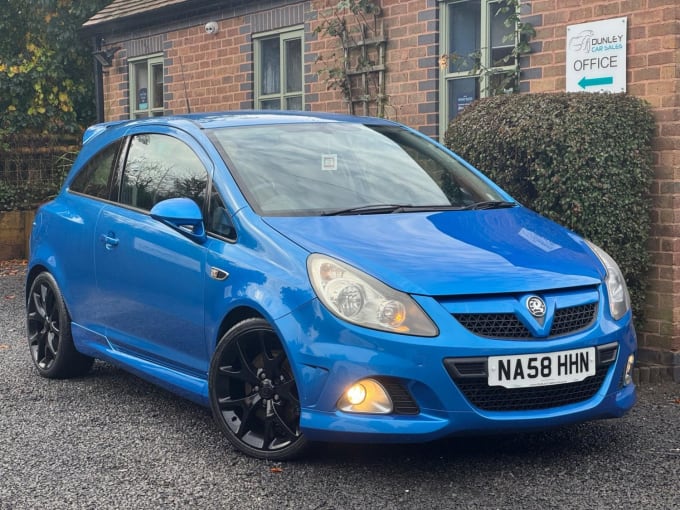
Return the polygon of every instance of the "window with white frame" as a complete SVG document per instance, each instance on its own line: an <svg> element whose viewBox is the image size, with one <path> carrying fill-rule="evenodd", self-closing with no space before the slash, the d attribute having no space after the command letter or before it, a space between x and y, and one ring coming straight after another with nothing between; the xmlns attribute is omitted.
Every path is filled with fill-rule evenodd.
<svg viewBox="0 0 680 510"><path fill-rule="evenodd" d="M163 55L155 55L129 61L130 105L130 117L134 119L153 116L162 116L164 107L164 98L163 91L164 87L163 72Z"/></svg>
<svg viewBox="0 0 680 510"><path fill-rule="evenodd" d="M255 108L260 109L300 110L304 109L303 51L303 29L298 28L291 30L271 32L254 36L255 82Z"/></svg>
<svg viewBox="0 0 680 510"><path fill-rule="evenodd" d="M516 72L516 63L514 51L516 44L514 1L502 0L441 0L441 40L442 56L440 60L440 112L441 132L444 132L449 122L472 101L481 97L514 90L514 76Z"/></svg>

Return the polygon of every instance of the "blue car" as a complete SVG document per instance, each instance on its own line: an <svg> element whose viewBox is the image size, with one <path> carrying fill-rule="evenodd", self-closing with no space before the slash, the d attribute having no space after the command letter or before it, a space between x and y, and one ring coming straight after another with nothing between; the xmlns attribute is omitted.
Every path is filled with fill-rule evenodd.
<svg viewBox="0 0 680 510"><path fill-rule="evenodd" d="M237 449L257 458L276 460L295 458L312 442L421 442L458 434L532 430L624 415L637 401L632 374L637 349L628 292L619 267L604 251L570 231L526 209L458 156L412 129L387 120L315 113L250 111L153 118L98 124L85 131L82 149L57 197L39 209L33 227L26 289L28 346L39 375L49 378L81 377L97 359L109 362L211 409L219 428Z"/></svg>

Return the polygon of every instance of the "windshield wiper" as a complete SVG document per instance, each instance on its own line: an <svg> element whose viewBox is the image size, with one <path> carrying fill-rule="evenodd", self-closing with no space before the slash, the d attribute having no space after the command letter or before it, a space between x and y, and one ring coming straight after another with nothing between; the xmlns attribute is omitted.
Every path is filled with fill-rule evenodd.
<svg viewBox="0 0 680 510"><path fill-rule="evenodd" d="M349 215L374 214L388 214L396 212L401 212L402 209L411 207L407 205L393 204L369 204L350 208L327 212L325 212L321 215L326 216Z"/></svg>
<svg viewBox="0 0 680 510"><path fill-rule="evenodd" d="M478 202L462 207L461 210L481 210L498 209L515 207L517 204L514 202L491 200L493 201L486 201Z"/></svg>
<svg viewBox="0 0 680 510"><path fill-rule="evenodd" d="M371 204L322 213L325 216L352 215L373 214L389 214L413 212L459 211L466 210L496 209L514 207L517 203L504 201L484 201L471 204L466 206L442 205L424 205L420 206L414 205L388 204Z"/></svg>

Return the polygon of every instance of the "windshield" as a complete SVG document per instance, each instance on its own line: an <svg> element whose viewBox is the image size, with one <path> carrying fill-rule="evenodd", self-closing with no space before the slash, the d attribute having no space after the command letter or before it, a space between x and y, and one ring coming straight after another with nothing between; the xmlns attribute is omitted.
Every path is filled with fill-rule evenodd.
<svg viewBox="0 0 680 510"><path fill-rule="evenodd" d="M429 210L469 208L478 203L503 203L504 198L484 181L434 144L398 126L371 126L350 123L316 122L312 123L263 125L214 129L213 138L221 148L227 164L249 203L258 214L282 216L336 214L362 214Z"/></svg>

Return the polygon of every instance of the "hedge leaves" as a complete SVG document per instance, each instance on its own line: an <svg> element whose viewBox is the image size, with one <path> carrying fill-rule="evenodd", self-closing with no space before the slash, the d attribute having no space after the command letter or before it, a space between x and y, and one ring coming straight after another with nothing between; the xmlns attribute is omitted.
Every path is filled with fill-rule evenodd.
<svg viewBox="0 0 680 510"><path fill-rule="evenodd" d="M652 180L652 164L651 143L655 127L649 105L642 100L622 94L557 93L494 96L475 102L452 121L445 137L446 145L476 166L526 206L573 230L604 248L619 263L629 287L636 319L642 320L648 264L647 241L650 229L650 203L649 193Z"/></svg>

